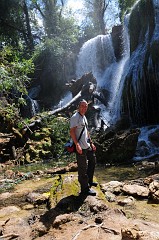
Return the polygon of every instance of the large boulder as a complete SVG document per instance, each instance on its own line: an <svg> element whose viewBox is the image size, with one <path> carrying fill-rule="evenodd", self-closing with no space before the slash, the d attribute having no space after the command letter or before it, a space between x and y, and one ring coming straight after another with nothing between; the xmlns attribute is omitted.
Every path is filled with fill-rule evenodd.
<svg viewBox="0 0 159 240"><path fill-rule="evenodd" d="M98 162L106 163L109 162L109 163L116 162L127 162L127 161L132 159L135 153L137 144L138 138L140 131L139 129L131 129L129 130L117 131L119 132L111 131L103 134L99 133L96 139L97 152L96 153Z"/></svg>

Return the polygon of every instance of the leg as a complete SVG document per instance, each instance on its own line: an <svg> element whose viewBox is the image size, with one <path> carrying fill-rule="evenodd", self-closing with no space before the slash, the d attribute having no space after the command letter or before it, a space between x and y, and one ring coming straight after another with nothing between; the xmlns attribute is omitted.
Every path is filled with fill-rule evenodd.
<svg viewBox="0 0 159 240"><path fill-rule="evenodd" d="M88 181L90 185L91 185L91 184L93 181L93 177L95 168L96 160L96 156L94 151L91 150L93 149L88 149L90 150L87 150L88 167L87 169Z"/></svg>
<svg viewBox="0 0 159 240"><path fill-rule="evenodd" d="M87 171L88 165L87 161L86 150L83 150L83 153L81 154L76 153L77 162L78 168L78 180L81 186L81 192L89 191L88 190L88 178Z"/></svg>

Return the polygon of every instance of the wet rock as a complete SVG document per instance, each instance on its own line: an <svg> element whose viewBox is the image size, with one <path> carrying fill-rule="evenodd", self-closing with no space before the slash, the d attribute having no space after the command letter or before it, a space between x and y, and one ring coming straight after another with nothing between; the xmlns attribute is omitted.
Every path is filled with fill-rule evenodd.
<svg viewBox="0 0 159 240"><path fill-rule="evenodd" d="M115 130L111 136L109 132L108 132L101 134L102 133L97 134L96 141L96 145L97 149L96 153L98 161L103 163L107 162L119 162L117 163L124 162L130 160L134 157L136 150L136 149L138 138L140 131L139 129L132 129L130 130L126 130L115 132Z"/></svg>
<svg viewBox="0 0 159 240"><path fill-rule="evenodd" d="M120 60L122 56L123 52L123 48L122 35L123 28L122 25L117 25L119 26L114 26L112 29L112 34L111 32L112 40L114 49L115 57L118 59L116 60Z"/></svg>
<svg viewBox="0 0 159 240"><path fill-rule="evenodd" d="M150 134L148 138L156 147L159 147L159 129L157 129L157 130Z"/></svg>

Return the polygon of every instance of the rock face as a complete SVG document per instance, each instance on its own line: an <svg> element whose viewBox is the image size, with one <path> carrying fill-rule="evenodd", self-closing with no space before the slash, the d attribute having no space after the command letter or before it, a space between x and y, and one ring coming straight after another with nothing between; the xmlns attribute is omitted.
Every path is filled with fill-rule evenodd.
<svg viewBox="0 0 159 240"><path fill-rule="evenodd" d="M96 139L97 153L97 158L99 162L105 162L103 163L112 162L120 162L127 161L132 159L135 153L139 134L141 132L137 129L133 129L135 130L128 130L117 132L111 131L105 134L101 135L101 133L99 133L99 137L98 135Z"/></svg>
<svg viewBox="0 0 159 240"><path fill-rule="evenodd" d="M112 29L112 33L111 33L113 45L115 56L117 60L120 60L122 56L123 51L122 36L121 38L123 29L121 25L118 26L114 26Z"/></svg>
<svg viewBox="0 0 159 240"><path fill-rule="evenodd" d="M140 126L154 124L158 123L159 119L159 97L158 93L159 87L159 34L159 27L158 23L159 15L159 6L158 1L154 1L152 0L148 1L144 0L137 3L133 9L130 15L129 25L130 41L130 57L129 68L128 72L126 76L122 99L123 105L123 109L126 115L129 115L132 123L140 125Z"/></svg>
<svg viewBox="0 0 159 240"><path fill-rule="evenodd" d="M82 77L76 80L72 80L69 84L67 84L74 98L80 91L82 91L83 97L86 98L87 98L89 94L95 90L97 83L96 79L95 78L91 72L84 74Z"/></svg>

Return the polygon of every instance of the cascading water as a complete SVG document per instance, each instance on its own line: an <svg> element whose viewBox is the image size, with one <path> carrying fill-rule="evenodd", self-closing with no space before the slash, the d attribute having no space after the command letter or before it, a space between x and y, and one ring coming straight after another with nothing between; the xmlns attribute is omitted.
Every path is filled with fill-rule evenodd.
<svg viewBox="0 0 159 240"><path fill-rule="evenodd" d="M87 41L82 47L79 54L76 69L76 74L77 78L81 77L83 75L88 72L92 72L93 74L96 78L98 82L99 85L100 83L99 78L100 80L102 73L103 75L103 71L113 63L117 61L114 54L114 50L112 45L111 36L109 35L100 35L96 37Z"/></svg>
<svg viewBox="0 0 159 240"><path fill-rule="evenodd" d="M84 74L88 72L92 72L97 81L97 90L102 89L106 89L109 91L110 95L109 101L107 107L100 103L101 112L101 116L107 127L114 123L119 119L120 115L120 101L124 79L123 75L125 70L126 63L128 62L129 56L129 45L127 29L127 25L125 25L123 33L123 42L125 45L122 59L117 63L113 47L111 35L100 35L86 42L81 49L78 57L76 74L78 78Z"/></svg>
<svg viewBox="0 0 159 240"><path fill-rule="evenodd" d="M116 60L112 43L111 35L102 36L98 36L86 42L81 49L78 57L76 74L78 78L84 74L88 72L92 72L97 81L97 90L101 88L106 88L110 93L110 98L107 107L100 103L101 112L101 116L107 127L114 123L120 118L121 110L121 98L123 90L124 83L127 75L132 71L132 85L136 93L135 98L135 102L139 100L140 96L138 93L138 79L143 73L143 67L146 51L148 45L149 27L146 33L144 42L138 45L135 51L130 55L130 42L128 32L128 28L129 16L126 16L125 22L122 35L124 48L123 55L122 59L118 62ZM158 131L159 126L153 126L149 127L145 127L141 128L141 133L139 136L138 147L134 159L139 160L144 159L150 157L159 152L159 149L157 145L155 146L150 140L149 135L153 136L153 132ZM155 28L153 36L152 41L159 39L159 0L153 0L154 4L155 12ZM152 65L152 61L149 57L149 65Z"/></svg>

